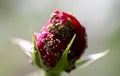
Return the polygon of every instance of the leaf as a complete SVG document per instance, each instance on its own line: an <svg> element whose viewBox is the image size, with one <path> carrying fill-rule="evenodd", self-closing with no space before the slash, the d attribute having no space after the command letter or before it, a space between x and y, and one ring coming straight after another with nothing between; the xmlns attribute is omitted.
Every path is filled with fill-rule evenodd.
<svg viewBox="0 0 120 76"><path fill-rule="evenodd" d="M42 68L42 65L40 59L39 53L36 51L32 53L32 57L34 61L35 64L40 68Z"/></svg>
<svg viewBox="0 0 120 76"><path fill-rule="evenodd" d="M41 58L39 53L38 52L38 51L34 37L33 32L32 35L32 41L34 45L33 46L34 53L33 51L32 56L35 64L40 68L42 67Z"/></svg>
<svg viewBox="0 0 120 76"><path fill-rule="evenodd" d="M106 55L107 55L110 50L108 49L103 52L94 54L88 56L85 60L79 61L76 62L76 67L77 65L78 69L80 69L80 70L85 68L89 66L97 61Z"/></svg>
<svg viewBox="0 0 120 76"><path fill-rule="evenodd" d="M71 46L74 41L74 40L76 36L76 34L74 34L74 35L67 47L64 51L59 61L56 66L52 69L52 72L58 73L64 70L65 70L66 66L67 68L68 62L68 58L67 57Z"/></svg>
<svg viewBox="0 0 120 76"><path fill-rule="evenodd" d="M12 41L14 43L20 47L21 49L22 47L23 52L29 57L31 58L32 57L33 49L32 51L33 45L30 41L28 41L23 39L17 38L13 38Z"/></svg>

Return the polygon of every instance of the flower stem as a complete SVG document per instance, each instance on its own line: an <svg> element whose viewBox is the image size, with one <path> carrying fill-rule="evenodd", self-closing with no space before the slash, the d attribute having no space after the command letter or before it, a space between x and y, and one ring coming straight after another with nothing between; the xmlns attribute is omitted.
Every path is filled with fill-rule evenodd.
<svg viewBox="0 0 120 76"><path fill-rule="evenodd" d="M45 76L60 76L62 74L58 73L55 73L49 72L45 72Z"/></svg>

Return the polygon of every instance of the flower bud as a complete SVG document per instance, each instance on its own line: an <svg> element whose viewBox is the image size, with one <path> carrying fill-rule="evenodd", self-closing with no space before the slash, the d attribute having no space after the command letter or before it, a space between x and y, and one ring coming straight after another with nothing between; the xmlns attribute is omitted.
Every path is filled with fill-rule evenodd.
<svg viewBox="0 0 120 76"><path fill-rule="evenodd" d="M49 20L45 25L39 33L34 33L34 35L36 46L38 50L38 52L41 58L41 61L44 66L52 68L56 66L60 59L64 51L71 40L74 34L76 34L76 37L71 47L70 48L67 58L68 58L68 62L70 62L70 65L68 65L69 68L64 69L67 71L69 71L75 67L74 64L77 59L79 59L84 52L84 51L87 46L86 32L84 27L80 24L76 18L70 14L64 12L56 11L52 14L52 15Z"/></svg>

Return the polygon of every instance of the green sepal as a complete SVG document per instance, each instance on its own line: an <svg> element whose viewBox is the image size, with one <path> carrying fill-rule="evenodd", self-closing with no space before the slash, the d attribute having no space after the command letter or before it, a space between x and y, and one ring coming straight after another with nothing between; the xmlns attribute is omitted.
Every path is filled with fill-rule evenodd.
<svg viewBox="0 0 120 76"><path fill-rule="evenodd" d="M59 61L55 67L51 70L51 72L58 73L59 73L65 70L69 64L68 61L68 55L70 48L74 41L76 36L76 35L75 33L67 47L64 51Z"/></svg>
<svg viewBox="0 0 120 76"><path fill-rule="evenodd" d="M39 53L38 52L38 51L35 40L34 35L32 32L32 36L33 48L34 52L33 50L32 56L34 63L40 68L42 68L41 58Z"/></svg>
<svg viewBox="0 0 120 76"><path fill-rule="evenodd" d="M35 64L40 68L42 68L40 60L39 55L37 51L35 51L32 53L32 57Z"/></svg>

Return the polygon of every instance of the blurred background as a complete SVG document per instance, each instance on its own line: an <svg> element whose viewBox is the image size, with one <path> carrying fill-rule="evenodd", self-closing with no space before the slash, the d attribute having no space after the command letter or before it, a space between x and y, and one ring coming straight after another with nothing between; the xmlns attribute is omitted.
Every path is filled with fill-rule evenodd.
<svg viewBox="0 0 120 76"><path fill-rule="evenodd" d="M59 10L68 12L73 13L76 17L81 23L81 24L85 26L87 31L88 37L88 47L84 55L84 56L95 53L101 52L109 48L111 51L108 55L103 58L91 66L81 71L77 70L72 71L70 74L64 73L63 72L63 76L120 76L120 59L119 61L120 55L120 0L0 0L0 76L29 76L29 74L38 70L38 69L35 65L30 65L26 56L19 47L18 47L10 42L11 39L15 37L23 38L24 39L31 40L31 28L35 31L39 32L41 28L46 22L49 18L51 13L56 10Z"/></svg>

